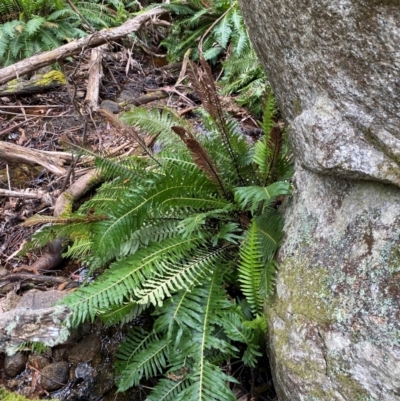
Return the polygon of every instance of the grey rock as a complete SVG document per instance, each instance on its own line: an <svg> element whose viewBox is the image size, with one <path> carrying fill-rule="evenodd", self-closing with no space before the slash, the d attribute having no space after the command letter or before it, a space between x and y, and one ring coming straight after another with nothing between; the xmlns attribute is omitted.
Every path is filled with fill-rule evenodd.
<svg viewBox="0 0 400 401"><path fill-rule="evenodd" d="M61 362L56 362L47 366L42 369L41 382L43 388L48 391L54 391L59 389L65 385L68 381L69 369L69 364L65 360Z"/></svg>
<svg viewBox="0 0 400 401"><path fill-rule="evenodd" d="M48 357L47 357L43 355L32 354L28 356L29 363L30 365L40 370L51 363Z"/></svg>
<svg viewBox="0 0 400 401"><path fill-rule="evenodd" d="M353 178L374 179L400 185L400 81L400 53L397 48L400 38L400 8L397 0L289 0L266 2L250 0L241 3L247 25L255 47L267 72L282 111L292 127L292 138L298 161L305 167L314 171Z"/></svg>
<svg viewBox="0 0 400 401"><path fill-rule="evenodd" d="M292 198L286 206L286 239L279 253L280 263L276 294L268 309L271 352L276 385L280 400L301 400L313 396L320 400L376 400L389 401L400 400L400 307L400 255L398 246L400 239L400 189L389 185L321 176L298 167L294 181L295 190Z"/></svg>
<svg viewBox="0 0 400 401"><path fill-rule="evenodd" d="M129 101L141 95L141 91L133 89L125 89L121 91L117 99L118 102L120 103Z"/></svg>
<svg viewBox="0 0 400 401"><path fill-rule="evenodd" d="M118 103L115 102L110 100L105 100L101 102L100 107L111 112L115 114L119 112L119 107Z"/></svg>
<svg viewBox="0 0 400 401"><path fill-rule="evenodd" d="M296 159L293 196L285 206L285 237L279 255L280 265L275 296L268 309L271 359L275 385L280 401L400 400L400 188L400 51L400 9L398 0L275 0L268 2L253 0L239 0L255 48L265 68L283 114L290 128L289 133Z"/></svg>
<svg viewBox="0 0 400 401"><path fill-rule="evenodd" d="M26 292L20 300L17 306L19 308L30 309L35 310L47 308L54 306L58 301L64 297L66 293L61 291L56 290L42 291L33 289Z"/></svg>
<svg viewBox="0 0 400 401"><path fill-rule="evenodd" d="M72 363L86 362L90 361L96 357L99 353L101 349L101 340L96 334L92 333L82 340L74 347L69 351L68 356L68 360Z"/></svg>
<svg viewBox="0 0 400 401"><path fill-rule="evenodd" d="M26 341L41 342L49 346L54 346L67 340L69 334L69 330L64 323L71 313L67 307L61 306L52 306L66 294L65 292L53 290L47 291L30 290L20 299L17 307L0 314L0 352L5 352L11 355L15 352L15 347Z"/></svg>
<svg viewBox="0 0 400 401"><path fill-rule="evenodd" d="M27 361L27 355L21 352L19 352L11 356L6 356L4 362L4 371L7 377L13 378L15 377L20 373L25 370Z"/></svg>
<svg viewBox="0 0 400 401"><path fill-rule="evenodd" d="M5 298L0 299L0 313L9 311L17 306L21 298L21 297L17 295L14 291L9 291L11 292L8 292Z"/></svg>
<svg viewBox="0 0 400 401"><path fill-rule="evenodd" d="M114 385L114 376L112 371L104 371L100 373L99 374L94 381L93 392L92 392L95 397L99 397L103 395L112 389Z"/></svg>

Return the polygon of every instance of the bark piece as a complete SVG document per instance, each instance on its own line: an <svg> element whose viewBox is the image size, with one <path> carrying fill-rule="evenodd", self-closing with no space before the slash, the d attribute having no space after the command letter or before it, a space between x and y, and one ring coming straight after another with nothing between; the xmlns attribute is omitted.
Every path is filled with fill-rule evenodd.
<svg viewBox="0 0 400 401"><path fill-rule="evenodd" d="M44 204L48 205L52 205L53 201L51 196L49 192L39 190L35 191L30 190L18 191L8 190L4 189L0 189L0 197L10 197L26 199L36 199L41 200Z"/></svg>
<svg viewBox="0 0 400 401"><path fill-rule="evenodd" d="M98 109L99 92L100 85L103 75L103 71L102 64L103 54L107 46L103 45L91 50L91 56L89 70L89 75L87 87L87 92L85 102L94 112Z"/></svg>
<svg viewBox="0 0 400 401"><path fill-rule="evenodd" d="M110 29L104 29L100 31L69 43L56 49L27 58L7 67L0 69L0 84L3 84L13 79L46 66L80 52L85 48L94 48L107 42L116 40L122 38L132 32L138 31L145 22L168 12L164 9L160 8L153 8L142 13L118 27Z"/></svg>
<svg viewBox="0 0 400 401"><path fill-rule="evenodd" d="M71 313L67 307L63 306L50 306L63 297L65 293L58 291L52 290L44 292L33 290L25 293L19 304L16 308L4 313L0 313L0 352L5 352L12 355L15 351L15 347L25 341L38 342L42 342L50 347L66 341L69 335L69 330L63 323Z"/></svg>

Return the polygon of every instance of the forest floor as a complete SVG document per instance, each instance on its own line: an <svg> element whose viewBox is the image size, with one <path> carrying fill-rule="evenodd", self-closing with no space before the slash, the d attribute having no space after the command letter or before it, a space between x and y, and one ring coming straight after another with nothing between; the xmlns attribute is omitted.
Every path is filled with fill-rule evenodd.
<svg viewBox="0 0 400 401"><path fill-rule="evenodd" d="M0 312L6 311L5 302L16 295L18 301L24 293L30 290L50 291L55 289L61 291L78 286L83 280L82 267L78 262L59 258L42 264L50 250L34 250L20 256L21 250L32 234L39 226L23 226L26 219L34 215L53 216L55 203L63 193L93 168L92 162L81 158L73 152L70 144L78 145L96 153L120 156L138 154L137 145L124 128L115 123L114 119L87 107L85 99L91 65L90 50L78 57L71 57L63 66L63 72L68 78L68 83L50 91L22 96L0 96L0 141L30 149L71 154L57 174L38 164L22 164L0 159ZM112 361L117 345L115 339L124 335L120 329L104 329L95 325L81 330L70 343L45 352L39 359L28 353L11 364L4 354L0 354L0 385L30 397L69 399L84 401L93 400L140 400L145 398L145 388L133 389L131 393L116 396L113 390ZM166 59L141 52L134 54L122 47L116 47L108 50L103 59L104 71L100 86L99 101L100 108L115 117L136 105L148 107L172 107L178 113L196 121L195 109L199 106L198 98L183 81L176 85L182 70L182 63L167 64ZM44 379L38 381L41 371L55 363L73 366L69 371L67 384L60 388L46 387ZM233 99L228 97L223 99L225 109L237 118L250 137L257 134L257 123L246 110L238 106ZM260 388L260 400L272 400L274 396L269 371L260 371L255 384ZM244 373L242 386L237 390L237 399L247 400L246 383L249 379ZM83 359L79 354L82 347L90 354ZM147 142L156 150L158 143L151 141Z"/></svg>

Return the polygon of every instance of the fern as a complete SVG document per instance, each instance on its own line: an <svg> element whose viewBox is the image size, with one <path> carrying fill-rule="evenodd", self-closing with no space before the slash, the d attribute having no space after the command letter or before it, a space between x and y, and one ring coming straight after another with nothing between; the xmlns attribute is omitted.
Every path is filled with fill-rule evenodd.
<svg viewBox="0 0 400 401"><path fill-rule="evenodd" d="M170 59L175 60L183 58L188 49L192 49L192 58L197 61L201 55L207 60L215 63L222 54L231 46L232 53L236 55L241 55L244 49L249 46L249 39L242 19L240 13L237 1L212 1L207 3L207 8L203 3L193 0L188 1L180 1L170 4L166 4L162 5L177 16L178 18L173 25L168 38L163 41L163 44L167 49ZM199 42L202 45L199 54L197 46Z"/></svg>
<svg viewBox="0 0 400 401"><path fill-rule="evenodd" d="M117 7L121 7L121 2L116 3L112 1L110 6L99 0L89 2L81 1L74 1L78 13L71 9L65 0L52 1L48 0L35 1L31 0L1 0L0 5L0 67L4 67L29 56L61 46L64 42L79 38L86 35L85 29L89 30L107 28L115 25L128 18L128 13L118 13ZM85 26L87 20L91 26ZM80 20L82 15L85 21ZM122 21L121 15L125 15Z"/></svg>
<svg viewBox="0 0 400 401"><path fill-rule="evenodd" d="M270 178L278 175L265 173L278 170L278 162L282 161L280 168L284 169L287 155L285 146L276 147L270 140L259 139L266 147L266 158L255 152L240 132L239 125L223 113L209 67L201 59L201 67L190 66L192 83L203 103L205 127L210 133L202 136L188 123L167 110L161 112L135 108L122 117L123 122L134 126L139 141L141 132L157 135L173 145L143 159L130 158L119 160L96 156L96 164L106 181L92 198L69 216L63 216L67 225L58 220L43 228L34 238L36 244L43 244L44 238L67 238L71 241L66 254L81 259L92 271L107 267L95 280L70 294L63 301L72 311L71 323L74 327L86 320L98 317L107 324L128 323L141 314L151 312L154 317L153 327L148 333L134 328L120 346L117 366L119 391L123 391L145 379L157 376L159 379L148 399L167 400L235 400L231 387L235 379L223 370L224 361L235 357L252 367L256 365L265 326L262 307L273 289L275 270L274 256L282 236L282 220L275 206L276 197L290 194L290 185L284 181L272 182ZM265 117L263 127L268 130L273 122L273 112Z"/></svg>

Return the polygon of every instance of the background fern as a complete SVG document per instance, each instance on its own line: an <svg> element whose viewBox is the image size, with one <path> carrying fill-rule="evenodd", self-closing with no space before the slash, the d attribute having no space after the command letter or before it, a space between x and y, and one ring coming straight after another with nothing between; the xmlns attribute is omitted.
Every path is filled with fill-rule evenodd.
<svg viewBox="0 0 400 401"><path fill-rule="evenodd" d="M182 59L188 49L192 49L192 56L195 61L199 58L198 46L199 40L203 58L212 62L216 62L222 54L226 52L230 46L231 53L237 56L241 56L250 46L249 40L238 5L237 1L216 0L208 1L206 8L202 2L195 0L186 1L177 1L162 5L178 17L172 25L172 29L167 38L162 43L167 50L171 60Z"/></svg>
<svg viewBox="0 0 400 401"><path fill-rule="evenodd" d="M47 0L3 0L0 4L0 50L0 68L38 53L58 47L65 43L83 36L93 29L97 30L113 26L123 22L129 17L129 10L134 10L133 5L127 2L112 0L105 2L100 0L84 1L72 1L80 13L76 13L64 0L51 1ZM81 20L81 15L85 18L85 22Z"/></svg>

